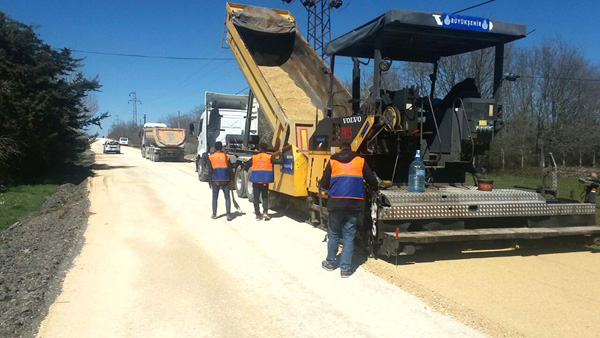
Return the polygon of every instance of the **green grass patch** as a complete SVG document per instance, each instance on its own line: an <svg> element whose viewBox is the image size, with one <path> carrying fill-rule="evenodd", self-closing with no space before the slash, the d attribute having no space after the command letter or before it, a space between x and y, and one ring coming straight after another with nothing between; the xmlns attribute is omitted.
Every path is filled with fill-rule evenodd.
<svg viewBox="0 0 600 338"><path fill-rule="evenodd" d="M50 195L54 193L58 185L56 184L37 184L35 185L21 185L9 187L4 192L0 192L0 230L4 230L16 222L38 209Z"/></svg>
<svg viewBox="0 0 600 338"><path fill-rule="evenodd" d="M511 189L516 185L536 188L542 184L542 175L537 176L525 175L503 174L497 174L495 175L486 175L486 178L492 179L494 180L493 187L497 189ZM572 198L582 202L584 198L584 186L578 181L578 177L563 177L559 176L557 184L559 191L559 197L564 198ZM596 209L596 224L600 224L600 210ZM553 186L551 177L547 177L546 184L549 187ZM600 206L600 201L598 201L597 207ZM547 194L546 198L550 198L551 196Z"/></svg>

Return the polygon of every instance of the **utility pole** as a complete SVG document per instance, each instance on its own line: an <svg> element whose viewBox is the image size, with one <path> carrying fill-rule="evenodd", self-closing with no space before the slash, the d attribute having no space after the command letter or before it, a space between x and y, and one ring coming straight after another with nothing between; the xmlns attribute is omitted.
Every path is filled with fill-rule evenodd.
<svg viewBox="0 0 600 338"><path fill-rule="evenodd" d="M146 121L146 114L144 114L143 117L143 122L145 125Z"/></svg>
<svg viewBox="0 0 600 338"><path fill-rule="evenodd" d="M137 120L137 103L142 104L142 103L136 96L136 92L132 92L128 94L130 95L129 96L133 98L128 101L129 102L133 102L133 121L136 125L138 123Z"/></svg>
<svg viewBox="0 0 600 338"><path fill-rule="evenodd" d="M312 43L313 48L322 58L328 65L329 59L325 53L324 46L331 38L331 24L330 15L331 9L339 9L343 4L342 0L301 0L302 5L304 6L308 13L307 38L309 45ZM293 0L281 0L284 2L289 4Z"/></svg>
<svg viewBox="0 0 600 338"><path fill-rule="evenodd" d="M178 111L178 117L177 124L177 128L180 128L180 111Z"/></svg>

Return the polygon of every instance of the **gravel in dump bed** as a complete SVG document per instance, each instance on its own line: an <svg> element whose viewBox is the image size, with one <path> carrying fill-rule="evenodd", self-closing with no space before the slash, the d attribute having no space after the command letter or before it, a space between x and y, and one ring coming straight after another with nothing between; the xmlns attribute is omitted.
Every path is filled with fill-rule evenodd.
<svg viewBox="0 0 600 338"><path fill-rule="evenodd" d="M316 107L312 104L311 100L301 88L295 84L293 80L281 67L271 66L259 66L260 69L280 105L289 119L300 120L315 120L315 115Z"/></svg>

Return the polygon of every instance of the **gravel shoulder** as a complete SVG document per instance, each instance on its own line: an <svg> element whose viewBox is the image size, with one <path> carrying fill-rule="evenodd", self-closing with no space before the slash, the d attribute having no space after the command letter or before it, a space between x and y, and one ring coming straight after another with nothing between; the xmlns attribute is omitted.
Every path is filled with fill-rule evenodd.
<svg viewBox="0 0 600 338"><path fill-rule="evenodd" d="M37 212L8 229L0 232L0 337L29 337L34 336L40 323L47 314L49 306L53 303L60 291L62 281L67 270L83 244L83 234L87 225L89 203L87 195L87 179L78 185L66 184L59 186L55 194L49 197Z"/></svg>

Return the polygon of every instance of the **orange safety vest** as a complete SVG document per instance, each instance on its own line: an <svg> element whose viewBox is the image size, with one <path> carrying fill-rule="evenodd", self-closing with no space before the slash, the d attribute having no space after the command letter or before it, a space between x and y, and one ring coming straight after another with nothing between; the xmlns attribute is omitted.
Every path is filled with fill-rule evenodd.
<svg viewBox="0 0 600 338"><path fill-rule="evenodd" d="M332 168L331 175L330 185L327 192L330 198L336 198L359 199L364 199L363 170L365 160L358 156L346 164L333 159L330 160L331 170Z"/></svg>
<svg viewBox="0 0 600 338"><path fill-rule="evenodd" d="M230 159L230 155L219 151L217 151L208 156L210 163L211 161L211 166L213 170L212 177L212 181L229 181L230 179L227 165Z"/></svg>
<svg viewBox="0 0 600 338"><path fill-rule="evenodd" d="M272 183L274 180L273 165L271 162L271 157L272 155L264 153L260 153L252 156L252 171L250 181L254 183Z"/></svg>

